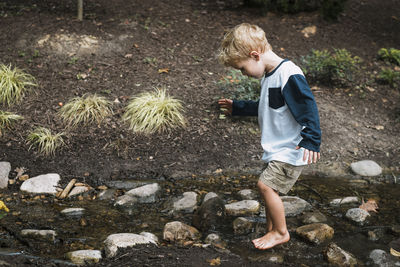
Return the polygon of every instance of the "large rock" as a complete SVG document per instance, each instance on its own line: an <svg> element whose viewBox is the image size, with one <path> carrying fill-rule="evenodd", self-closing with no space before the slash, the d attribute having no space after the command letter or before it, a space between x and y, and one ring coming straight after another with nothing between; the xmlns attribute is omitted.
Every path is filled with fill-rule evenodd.
<svg viewBox="0 0 400 267"><path fill-rule="evenodd" d="M382 172L382 168L375 162L371 160L362 160L364 161L360 161L352 163L351 164L350 166L353 172L359 175L364 176L376 176L381 174Z"/></svg>
<svg viewBox="0 0 400 267"><path fill-rule="evenodd" d="M8 177L11 170L11 164L8 162L0 162L0 188L6 188L8 185L9 178Z"/></svg>
<svg viewBox="0 0 400 267"><path fill-rule="evenodd" d="M217 197L214 197L202 203L202 205L198 208L193 216L192 223L195 227L203 232L206 232L210 230L215 230L223 224L226 217L225 205L221 198Z"/></svg>
<svg viewBox="0 0 400 267"><path fill-rule="evenodd" d="M198 194L194 192L187 192L183 193L183 195L184 196L173 203L173 207L174 211L180 211L190 213L194 211L197 206L197 200Z"/></svg>
<svg viewBox="0 0 400 267"><path fill-rule="evenodd" d="M290 217L296 216L300 214L304 211L310 210L313 207L308 202L298 197L290 196L282 196L281 199L283 202L284 207L285 211L285 216Z"/></svg>
<svg viewBox="0 0 400 267"><path fill-rule="evenodd" d="M58 174L54 173L48 173L50 174L41 175L31 178L23 182L20 188L20 190L25 191L29 193L35 193L40 194L38 193L54 194L54 196L57 192L56 187L57 187L60 180L60 176Z"/></svg>
<svg viewBox="0 0 400 267"><path fill-rule="evenodd" d="M158 183L151 183L153 184L149 184L139 187L135 188L125 193L128 195L135 197L138 201L140 203L152 203L156 202L157 198L156 199L157 194L160 190L161 189Z"/></svg>
<svg viewBox="0 0 400 267"><path fill-rule="evenodd" d="M260 208L260 204L258 201L254 200L243 200L241 201L240 201L228 204L225 205L226 213L231 216L247 216L252 215L259 212Z"/></svg>
<svg viewBox="0 0 400 267"><path fill-rule="evenodd" d="M362 224L363 224L367 217L371 215L366 211L362 209L358 208L352 208L347 211L345 217L357 223Z"/></svg>
<svg viewBox="0 0 400 267"><path fill-rule="evenodd" d="M327 248L324 252L324 255L328 261L330 263L336 266L345 267L353 267L357 266L358 262L356 258L350 253L342 249L334 243L330 243Z"/></svg>
<svg viewBox="0 0 400 267"><path fill-rule="evenodd" d="M66 253L66 258L73 262L74 264L81 265L97 263L102 259L101 251L97 250L76 250L78 251L74 251Z"/></svg>
<svg viewBox="0 0 400 267"><path fill-rule="evenodd" d="M21 230L21 236L34 239L48 241L54 241L56 236L57 236L56 232L53 230L44 230L28 229L25 229Z"/></svg>
<svg viewBox="0 0 400 267"><path fill-rule="evenodd" d="M107 257L113 257L118 253L118 249L122 248L131 247L132 247L139 244L156 244L156 241L146 235L141 235L129 233L120 233L116 234L113 234L108 236L104 242L105 248L104 246L105 253Z"/></svg>
<svg viewBox="0 0 400 267"><path fill-rule="evenodd" d="M164 228L163 235L163 239L167 241L174 242L182 243L186 241L197 241L200 239L201 235L199 231L195 228L184 223L178 221L174 221L166 224Z"/></svg>
<svg viewBox="0 0 400 267"><path fill-rule="evenodd" d="M332 239L332 238L334 234L334 229L328 225L327 224L319 223L315 223L307 225L306 225L299 227L296 229L296 233L300 236L315 244L319 244L327 240Z"/></svg>

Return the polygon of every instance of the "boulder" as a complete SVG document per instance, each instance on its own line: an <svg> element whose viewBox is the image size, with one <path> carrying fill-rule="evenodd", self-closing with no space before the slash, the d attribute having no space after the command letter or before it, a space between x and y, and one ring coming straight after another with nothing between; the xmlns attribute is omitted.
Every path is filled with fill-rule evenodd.
<svg viewBox="0 0 400 267"><path fill-rule="evenodd" d="M173 203L173 207L174 211L180 211L184 212L189 213L193 212L197 206L197 200L198 194L194 192L184 192L182 197Z"/></svg>
<svg viewBox="0 0 400 267"><path fill-rule="evenodd" d="M300 214L304 211L308 211L313 207L308 202L298 197L290 196L282 196L281 199L284 205L285 213L286 217L292 217L296 216Z"/></svg>
<svg viewBox="0 0 400 267"><path fill-rule="evenodd" d="M104 242L105 248L104 246L105 253L107 257L113 257L118 253L118 249L122 248L131 247L132 247L139 244L156 244L156 241L152 239L147 236L129 233L120 233L116 234L113 234L108 236Z"/></svg>
<svg viewBox="0 0 400 267"><path fill-rule="evenodd" d="M157 194L160 190L161 188L158 183L151 183L153 184L149 184L135 188L125 193L128 195L135 197L138 201L140 203L152 203L156 202L157 198Z"/></svg>
<svg viewBox="0 0 400 267"><path fill-rule="evenodd" d="M357 223L362 224L363 224L367 217L371 215L366 211L362 209L358 208L352 208L347 211L345 217Z"/></svg>
<svg viewBox="0 0 400 267"><path fill-rule="evenodd" d="M225 205L226 213L231 216L247 216L252 215L259 212L260 208L260 204L258 201L254 200L243 200L241 201L240 201L228 204Z"/></svg>
<svg viewBox="0 0 400 267"><path fill-rule="evenodd" d="M342 249L334 243L330 243L324 252L324 255L328 262L332 264L333 265L343 267L353 267L358 266L358 262L356 258L350 253Z"/></svg>
<svg viewBox="0 0 400 267"><path fill-rule="evenodd" d="M375 162L371 160L364 160L356 162L350 164L350 166L352 171L357 174L363 176L377 176L381 174L382 172L382 168Z"/></svg>
<svg viewBox="0 0 400 267"><path fill-rule="evenodd" d="M163 231L163 239L167 241L174 242L183 243L186 241L197 241L200 239L201 235L199 231L195 228L184 223L178 221L174 221L166 224Z"/></svg>
<svg viewBox="0 0 400 267"><path fill-rule="evenodd" d="M66 253L66 258L73 262L74 264L81 265L97 263L102 259L101 251L97 250L76 250L78 251L74 251Z"/></svg>
<svg viewBox="0 0 400 267"><path fill-rule="evenodd" d="M9 178L8 177L11 170L11 164L8 162L0 162L0 189L2 188L6 188L8 185Z"/></svg>
<svg viewBox="0 0 400 267"><path fill-rule="evenodd" d="M195 227L203 232L206 232L210 230L215 230L219 228L223 223L226 217L225 205L221 198L217 197L214 197L202 203L202 204L196 211L193 216L192 223Z"/></svg>
<svg viewBox="0 0 400 267"><path fill-rule="evenodd" d="M56 236L57 236L56 232L53 230L44 230L28 229L25 229L21 230L21 236L34 239L48 241L54 241Z"/></svg>
<svg viewBox="0 0 400 267"><path fill-rule="evenodd" d="M56 187L57 187L60 180L60 176L58 174L54 173L48 173L50 174L41 175L31 178L23 182L20 188L20 190L25 191L29 193L34 193L39 194L43 193L50 194L54 194L54 196L57 192Z"/></svg>
<svg viewBox="0 0 400 267"><path fill-rule="evenodd" d="M315 223L307 225L306 225L299 227L296 229L296 233L300 236L315 244L319 244L327 240L332 239L332 238L334 234L334 229L328 225L327 224L319 223Z"/></svg>

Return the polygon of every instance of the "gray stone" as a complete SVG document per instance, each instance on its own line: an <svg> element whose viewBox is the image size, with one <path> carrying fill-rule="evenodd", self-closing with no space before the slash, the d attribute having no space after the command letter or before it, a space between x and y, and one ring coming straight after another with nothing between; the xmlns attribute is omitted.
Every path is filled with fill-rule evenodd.
<svg viewBox="0 0 400 267"><path fill-rule="evenodd" d="M305 211L309 210L313 207L308 202L298 197L290 196L282 196L281 199L283 202L284 207L286 216L289 217L297 216L298 215Z"/></svg>
<svg viewBox="0 0 400 267"><path fill-rule="evenodd" d="M105 183L108 187L118 189L123 189L128 190L142 186L148 184L148 182L139 181L133 180L117 180L113 181L105 181Z"/></svg>
<svg viewBox="0 0 400 267"><path fill-rule="evenodd" d="M254 190L248 189L243 189L238 192L239 197L243 200L251 200L256 199L257 195L257 194Z"/></svg>
<svg viewBox="0 0 400 267"><path fill-rule="evenodd" d="M20 190L25 191L29 193L33 193L40 194L40 193L53 194L55 195L57 192L56 187L57 187L60 180L60 176L58 174L54 173L48 173L50 174L41 175L31 178L23 182L20 188Z"/></svg>
<svg viewBox="0 0 400 267"><path fill-rule="evenodd" d="M243 217L237 217L233 222L233 227L234 233L239 235L246 234L250 233L254 226L254 223L248 219Z"/></svg>
<svg viewBox="0 0 400 267"><path fill-rule="evenodd" d="M374 263L376 265L380 267L385 267L400 266L400 262L398 261L396 262L388 253L383 250L378 249L374 249L370 254L369 257Z"/></svg>
<svg viewBox="0 0 400 267"><path fill-rule="evenodd" d="M158 243L158 237L152 233L148 232L141 232L140 235L144 236L152 240L156 243Z"/></svg>
<svg viewBox="0 0 400 267"><path fill-rule="evenodd" d="M342 249L334 243L330 243L327 248L324 252L324 255L328 261L330 263L337 266L344 267L353 267L357 266L358 262L356 258L350 253Z"/></svg>
<svg viewBox="0 0 400 267"><path fill-rule="evenodd" d="M226 213L231 216L245 216L252 215L259 212L260 208L260 204L258 201L254 200L243 200L241 201L240 201L228 204L225 205Z"/></svg>
<svg viewBox="0 0 400 267"><path fill-rule="evenodd" d="M345 217L355 222L362 224L370 214L366 211L362 209L358 208L352 208L347 211Z"/></svg>
<svg viewBox="0 0 400 267"><path fill-rule="evenodd" d="M296 229L296 233L300 236L315 244L319 244L327 240L332 239L332 238L334 234L334 229L328 225L327 224L319 223L315 223L307 225L306 225L299 227Z"/></svg>
<svg viewBox="0 0 400 267"><path fill-rule="evenodd" d="M213 192L210 192L206 194L203 200L203 203L212 198L217 197L219 196L217 194Z"/></svg>
<svg viewBox="0 0 400 267"><path fill-rule="evenodd" d="M66 253L66 258L73 262L74 264L81 265L97 263L102 259L101 251L99 250L76 250L78 251L74 251Z"/></svg>
<svg viewBox="0 0 400 267"><path fill-rule="evenodd" d="M34 239L41 240L50 241L54 241L57 234L56 233L54 230L44 230L28 229L25 229L21 230L21 236Z"/></svg>
<svg viewBox="0 0 400 267"><path fill-rule="evenodd" d="M166 224L163 231L163 239L167 241L174 242L180 242L182 243L186 241L197 241L200 239L201 235L199 231L195 228L184 223L178 221L174 221Z"/></svg>
<svg viewBox="0 0 400 267"><path fill-rule="evenodd" d="M114 206L127 207L133 206L134 205L139 202L138 201L137 198L130 195L126 195L126 194L117 198L115 204L114 202Z"/></svg>
<svg viewBox="0 0 400 267"><path fill-rule="evenodd" d="M338 206L346 204L354 203L358 203L360 202L358 198L358 197L353 196L355 197L348 197L333 199L330 203L331 206Z"/></svg>
<svg viewBox="0 0 400 267"><path fill-rule="evenodd" d="M8 162L0 162L0 188L6 188L8 185L9 178L8 177L11 170L11 164Z"/></svg>
<svg viewBox="0 0 400 267"><path fill-rule="evenodd" d="M306 212L302 217L302 221L304 224L321 223L327 222L327 219L325 215L318 211L313 211L315 212Z"/></svg>
<svg viewBox="0 0 400 267"><path fill-rule="evenodd" d="M156 198L157 194L160 190L161 189L158 183L151 183L153 184L149 184L139 187L135 188L127 192L126 191L126 195L129 195L134 197L137 198L139 203L152 203L156 202Z"/></svg>
<svg viewBox="0 0 400 267"><path fill-rule="evenodd" d="M218 234L212 233L208 235L207 236L205 239L205 243L207 244L211 244L211 245L220 243L222 241L220 236Z"/></svg>
<svg viewBox="0 0 400 267"><path fill-rule="evenodd" d="M382 168L375 162L371 160L362 160L364 161L360 161L352 163L351 164L350 166L353 172L359 175L364 176L377 176L381 174L382 172Z"/></svg>
<svg viewBox="0 0 400 267"><path fill-rule="evenodd" d="M113 234L108 236L104 242L104 248L106 256L107 257L114 257L117 253L120 248L132 247L139 244L156 244L156 242L152 239L146 236L142 235L135 234L129 233L119 233L117 234Z"/></svg>
<svg viewBox="0 0 400 267"><path fill-rule="evenodd" d="M80 216L84 214L85 209L83 208L66 208L61 211L62 214L68 216Z"/></svg>
<svg viewBox="0 0 400 267"><path fill-rule="evenodd" d="M101 200L112 200L114 197L114 195L116 191L116 189L112 188L113 189L108 189L101 191L98 195L98 199Z"/></svg>
<svg viewBox="0 0 400 267"><path fill-rule="evenodd" d="M198 194L194 192L185 192L184 194L183 192L183 197L173 203L173 207L174 211L180 211L184 212L189 213L193 212L197 206L197 198Z"/></svg>
<svg viewBox="0 0 400 267"><path fill-rule="evenodd" d="M75 186L75 188L74 186L68 195L68 197L71 197L82 194L89 191L89 188L86 186Z"/></svg>

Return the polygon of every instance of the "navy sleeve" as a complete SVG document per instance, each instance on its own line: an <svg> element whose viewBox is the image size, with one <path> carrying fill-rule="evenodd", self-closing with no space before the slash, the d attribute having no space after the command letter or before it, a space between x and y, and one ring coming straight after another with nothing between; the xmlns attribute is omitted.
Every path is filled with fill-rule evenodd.
<svg viewBox="0 0 400 267"><path fill-rule="evenodd" d="M258 109L259 101L245 100L233 100L232 111L232 115L235 116L258 116Z"/></svg>
<svg viewBox="0 0 400 267"><path fill-rule="evenodd" d="M296 75L291 75L282 91L286 103L288 107L295 119L300 125L306 127L301 131L302 141L297 145L299 146L315 152L320 152L321 134L318 110L314 97L308 84L304 76L299 74Z"/></svg>

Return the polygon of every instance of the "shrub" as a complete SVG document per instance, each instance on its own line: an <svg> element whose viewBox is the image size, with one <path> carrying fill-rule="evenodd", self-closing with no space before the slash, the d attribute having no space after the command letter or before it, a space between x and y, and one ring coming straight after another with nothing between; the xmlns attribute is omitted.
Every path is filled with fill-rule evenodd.
<svg viewBox="0 0 400 267"><path fill-rule="evenodd" d="M241 74L240 70L230 70L227 75L222 78L219 82L219 86L224 90L227 91L231 98L249 100L254 100L259 98L260 94L260 81L254 78L249 77Z"/></svg>
<svg viewBox="0 0 400 267"><path fill-rule="evenodd" d="M360 57L354 56L354 57L345 49L335 49L333 54L326 50L318 51L320 50L312 50L311 54L307 56L302 58L302 62L304 66L303 70L309 79L319 82L327 84L346 85L350 83L353 79L354 74L356 74L358 70L358 66L361 61Z"/></svg>
<svg viewBox="0 0 400 267"><path fill-rule="evenodd" d="M396 83L400 82L400 72L398 72L394 70L385 68L386 69L382 69L378 76L378 78L381 82L385 84L389 84L392 88L393 87L397 84Z"/></svg>
<svg viewBox="0 0 400 267"><path fill-rule="evenodd" d="M62 137L65 134L63 133L52 134L50 130L46 128L42 127L39 127L34 130L30 132L27 138L28 143L31 144L29 148L30 150L33 146L37 147L39 153L45 155L45 156L54 155L57 148L61 147L65 144Z"/></svg>
<svg viewBox="0 0 400 267"><path fill-rule="evenodd" d="M381 48L378 52L378 57L383 60L389 62L399 65L400 65L400 50L393 48L388 49L386 48Z"/></svg>
<svg viewBox="0 0 400 267"><path fill-rule="evenodd" d="M106 99L106 98L98 96L96 95L88 95L74 98L66 104L59 110L59 114L64 121L68 126L75 127L79 124L87 125L96 121L99 125L103 119L113 113L112 112L111 107L111 102Z"/></svg>
<svg viewBox="0 0 400 267"><path fill-rule="evenodd" d="M18 120L24 119L23 118L23 117L19 115L11 113L6 111L1 111L0 109L0 132L5 128L6 128L10 127L12 123Z"/></svg>
<svg viewBox="0 0 400 267"><path fill-rule="evenodd" d="M16 67L12 69L11 65L7 66L3 64L0 67L0 102L9 105L20 102L23 97L28 90L32 87L38 86L35 79L32 75L26 73L20 69Z"/></svg>
<svg viewBox="0 0 400 267"><path fill-rule="evenodd" d="M168 96L165 89L156 89L156 92L147 92L133 98L126 107L126 110L122 117L123 120L129 124L129 129L139 133L150 134L157 132L162 132L167 131L173 128L182 127L186 126L186 121L182 114L183 109L181 101Z"/></svg>

